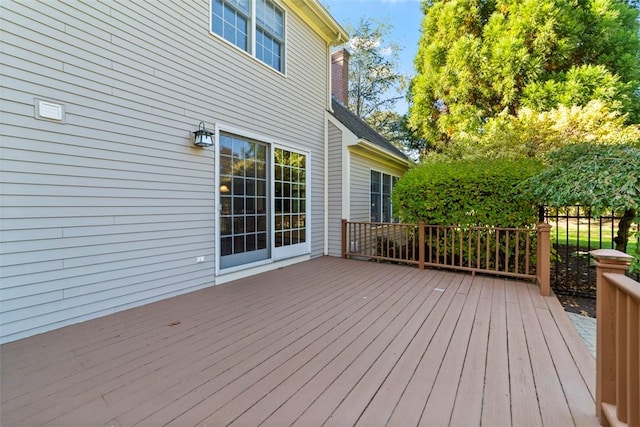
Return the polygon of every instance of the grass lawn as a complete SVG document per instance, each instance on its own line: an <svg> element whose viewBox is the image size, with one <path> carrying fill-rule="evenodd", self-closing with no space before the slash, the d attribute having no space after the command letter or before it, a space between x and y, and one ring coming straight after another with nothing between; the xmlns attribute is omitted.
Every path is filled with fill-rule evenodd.
<svg viewBox="0 0 640 427"><path fill-rule="evenodd" d="M549 225L552 225L551 238L551 243L568 244L574 246L578 246L580 250L584 251L598 249L602 241L602 247L607 249L614 248L613 237L615 237L617 232L617 223L613 229L611 222L603 222L601 226L598 222L593 222L590 227L586 222L580 222L573 220L562 220L557 224L551 221ZM630 239L627 245L627 253L633 255L638 243L637 237L634 235ZM638 224L633 224L632 230L637 232L639 226Z"/></svg>

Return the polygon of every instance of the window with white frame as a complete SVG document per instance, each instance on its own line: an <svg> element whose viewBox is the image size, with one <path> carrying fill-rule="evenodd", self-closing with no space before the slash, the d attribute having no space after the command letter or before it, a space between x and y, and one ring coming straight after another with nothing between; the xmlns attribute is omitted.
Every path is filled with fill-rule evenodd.
<svg viewBox="0 0 640 427"><path fill-rule="evenodd" d="M275 3L269 0L211 0L211 31L278 71L283 72L284 68L284 47L285 43L284 24L285 19L283 10Z"/></svg>
<svg viewBox="0 0 640 427"><path fill-rule="evenodd" d="M373 170L371 170L371 180L370 201L371 205L370 218L371 222L393 222L394 218L391 200L391 192L399 178L388 174Z"/></svg>

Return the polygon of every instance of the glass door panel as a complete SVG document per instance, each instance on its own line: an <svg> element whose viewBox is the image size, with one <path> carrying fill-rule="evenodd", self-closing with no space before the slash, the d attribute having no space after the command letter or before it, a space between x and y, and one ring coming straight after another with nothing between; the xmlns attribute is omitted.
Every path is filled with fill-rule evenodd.
<svg viewBox="0 0 640 427"><path fill-rule="evenodd" d="M262 260L269 258L268 217L267 181L268 176L267 145L227 135L220 135L220 146L220 268L227 268Z"/></svg>
<svg viewBox="0 0 640 427"><path fill-rule="evenodd" d="M274 240L276 258L299 255L308 252L307 236L306 189L306 165L307 159L306 155L277 148L274 151L274 219L275 223Z"/></svg>

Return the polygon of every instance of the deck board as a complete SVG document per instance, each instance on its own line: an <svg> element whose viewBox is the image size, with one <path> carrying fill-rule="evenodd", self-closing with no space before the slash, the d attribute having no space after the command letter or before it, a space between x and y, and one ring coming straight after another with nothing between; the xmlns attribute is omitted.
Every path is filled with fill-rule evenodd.
<svg viewBox="0 0 640 427"><path fill-rule="evenodd" d="M512 406L512 421L514 425L541 425L540 410L536 393L535 381L529 358L529 351L527 345L527 337L525 333L525 326L522 316L521 304L518 298L518 289L512 287L516 294L513 300L507 304L507 328L509 348L508 359L509 357L510 389ZM528 295L523 285L521 293Z"/></svg>
<svg viewBox="0 0 640 427"><path fill-rule="evenodd" d="M169 425L362 426L597 425L593 403L595 364L555 297L540 297L536 286L525 282L376 263L325 257L162 301L0 346L0 426L68 425L98 426Z"/></svg>
<svg viewBox="0 0 640 427"><path fill-rule="evenodd" d="M511 412L509 373L507 336L505 283L494 279L493 290L490 309L491 313L487 353L487 364L484 382L484 392L482 398L482 412L481 425L511 425Z"/></svg>
<svg viewBox="0 0 640 427"><path fill-rule="evenodd" d="M484 388L486 361L491 310L489 310L493 288L493 280L487 277L479 279L476 285L480 290L480 296L473 321L469 342L466 352L465 359L450 420L450 425L462 427L473 425L481 426L482 408L482 397Z"/></svg>

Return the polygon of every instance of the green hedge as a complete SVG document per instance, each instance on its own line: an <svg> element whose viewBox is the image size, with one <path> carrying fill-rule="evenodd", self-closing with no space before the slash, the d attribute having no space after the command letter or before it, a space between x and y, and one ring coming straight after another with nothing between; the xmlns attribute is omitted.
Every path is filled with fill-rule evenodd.
<svg viewBox="0 0 640 427"><path fill-rule="evenodd" d="M442 225L516 227L528 226L537 223L537 208L535 203L524 199L518 189L520 182L538 173L542 168L541 164L531 159L513 160L498 159L488 160L457 161L446 163L424 163L408 171L398 182L394 188L392 196L394 210L399 216L402 223L417 223L421 221L429 225Z"/></svg>

